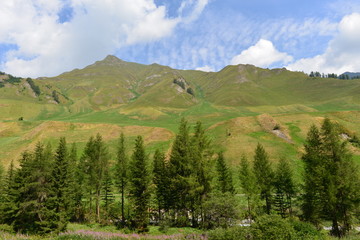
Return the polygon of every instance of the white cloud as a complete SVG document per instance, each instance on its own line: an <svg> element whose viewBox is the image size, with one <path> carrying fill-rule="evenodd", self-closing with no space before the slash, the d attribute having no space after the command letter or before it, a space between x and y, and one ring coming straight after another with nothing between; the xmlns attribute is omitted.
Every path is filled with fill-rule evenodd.
<svg viewBox="0 0 360 240"><path fill-rule="evenodd" d="M214 68L211 67L207 65L204 65L206 66L196 68L195 70L203 71L204 72L214 72L215 71Z"/></svg>
<svg viewBox="0 0 360 240"><path fill-rule="evenodd" d="M170 18L166 16L166 7L155 5L154 0L109 0L105 1L91 0L73 0L67 3L73 10L73 18L63 24L59 20L58 14L65 5L64 0L6 0L0 8L0 43L14 44L18 48L7 52L5 61L1 63L1 69L14 75L28 77L53 76L72 69L83 67L114 52L122 46L153 41L169 36L179 23L188 21L198 17L207 3L207 0L201 0L191 5L187 15L181 15L176 18Z"/></svg>
<svg viewBox="0 0 360 240"><path fill-rule="evenodd" d="M256 44L243 51L238 55L232 58L231 63L232 65L243 64L252 64L261 67L268 67L273 64L278 62L285 63L291 62L293 58L287 54L279 51L275 48L272 42L264 39L260 39Z"/></svg>
<svg viewBox="0 0 360 240"><path fill-rule="evenodd" d="M360 13L354 13L344 17L338 25L338 33L329 43L327 48L324 53L311 58L303 58L287 66L288 69L307 72L316 71L327 73L335 73L340 74L346 71L360 71L360 57L359 59L360 51Z"/></svg>

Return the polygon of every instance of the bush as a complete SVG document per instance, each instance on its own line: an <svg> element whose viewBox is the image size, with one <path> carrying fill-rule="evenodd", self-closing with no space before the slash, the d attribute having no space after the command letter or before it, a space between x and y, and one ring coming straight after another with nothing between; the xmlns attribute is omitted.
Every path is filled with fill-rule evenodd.
<svg viewBox="0 0 360 240"><path fill-rule="evenodd" d="M221 227L226 228L233 225L239 217L240 214L239 211L238 203L233 194L228 193L215 193L210 195L210 196L204 204L204 210L205 216L204 227L209 229Z"/></svg>
<svg viewBox="0 0 360 240"><path fill-rule="evenodd" d="M228 229L218 228L209 232L208 235L208 239L211 240L236 240L247 239L251 239L251 235L250 230L248 227L244 227L236 226L237 227L226 228Z"/></svg>
<svg viewBox="0 0 360 240"><path fill-rule="evenodd" d="M315 226L309 223L300 221L298 220L291 220L290 223L293 227L296 233L296 239L303 240L321 239L325 239L325 237L322 233L317 230Z"/></svg>
<svg viewBox="0 0 360 240"><path fill-rule="evenodd" d="M253 235L254 239L278 240L286 239L287 240L292 239L296 239L296 234L294 229L292 225L285 219L284 219L277 215L265 215L263 216L258 218L255 223L251 226L251 231Z"/></svg>

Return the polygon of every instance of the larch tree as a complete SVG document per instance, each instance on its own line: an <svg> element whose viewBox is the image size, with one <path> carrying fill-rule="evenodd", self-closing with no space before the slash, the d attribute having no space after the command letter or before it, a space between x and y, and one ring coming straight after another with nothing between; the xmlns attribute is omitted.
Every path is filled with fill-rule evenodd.
<svg viewBox="0 0 360 240"><path fill-rule="evenodd" d="M149 189L150 179L150 175L148 169L148 158L145 152L144 144L142 136L138 136L135 141L135 145L131 160L129 167L130 171L130 196L132 201L134 214L134 222L135 226L139 232L143 232L148 231L148 208L150 200L150 193Z"/></svg>
<svg viewBox="0 0 360 240"><path fill-rule="evenodd" d="M51 178L51 191L52 193L49 201L54 210L56 214L57 222L58 225L57 230L60 231L64 231L66 228L68 220L68 212L69 208L68 201L69 196L67 195L68 191L69 183L69 164L68 154L65 137L61 137L59 143L59 144L56 150L54 158L55 158L52 171Z"/></svg>
<svg viewBox="0 0 360 240"><path fill-rule="evenodd" d="M256 178L256 182L259 187L260 191L260 194L261 198L265 200L266 204L266 214L270 214L271 209L272 195L272 191L274 176L268 156L263 146L259 143L256 148L254 157L254 161L253 170Z"/></svg>
<svg viewBox="0 0 360 240"><path fill-rule="evenodd" d="M128 179L128 170L127 172L128 164L128 158L126 154L125 141L125 137L123 133L122 132L118 141L117 150L117 156L115 166L115 181L117 188L118 188L121 195L121 225L124 226L125 224L125 195Z"/></svg>
<svg viewBox="0 0 360 240"><path fill-rule="evenodd" d="M295 184L293 178L293 172L291 168L290 164L285 158L281 158L277 166L275 173L275 178L274 185L276 189L276 196L274 202L275 207L277 212L284 218L288 215L292 215L292 198L296 192L295 188Z"/></svg>
<svg viewBox="0 0 360 240"><path fill-rule="evenodd" d="M255 176L249 163L245 155L244 154L241 158L239 173L239 175L241 187L247 199L247 217L250 221L250 223L251 223L256 213L256 209L258 197L259 189L256 183L256 181Z"/></svg>
<svg viewBox="0 0 360 240"><path fill-rule="evenodd" d="M168 169L165 160L165 155L157 149L154 154L153 167L153 182L155 185L155 196L158 207L158 216L159 220L162 220L162 211L163 209L166 213L168 211L169 207L169 196L170 192L168 191L169 183L169 178Z"/></svg>
<svg viewBox="0 0 360 240"><path fill-rule="evenodd" d="M225 193L225 192L234 193L235 190L233 184L232 175L230 170L226 164L223 154L223 152L219 152L218 155L216 163L217 177L218 189L219 187L220 192Z"/></svg>

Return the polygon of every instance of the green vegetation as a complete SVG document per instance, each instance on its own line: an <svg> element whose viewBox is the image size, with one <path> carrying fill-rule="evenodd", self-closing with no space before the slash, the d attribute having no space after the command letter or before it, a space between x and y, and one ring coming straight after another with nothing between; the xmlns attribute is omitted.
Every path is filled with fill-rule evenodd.
<svg viewBox="0 0 360 240"><path fill-rule="evenodd" d="M97 223L106 226L113 226L124 231L150 232L149 223L159 225L159 231L167 232L170 227L190 227L205 230L218 228L208 234L209 239L246 239L250 236L255 239L325 239L326 235L315 229L330 220L332 224L330 235L338 237L347 236L356 221L360 199L360 178L358 168L353 160L344 140L340 140L340 133L343 127L325 118L319 131L315 125L310 128L302 157L305 167L303 188L296 188L291 167L287 160L281 158L275 171L271 165L265 148L259 143L255 150L254 161L251 166L243 155L240 166L240 184L246 200L241 195L236 195L232 177L222 152L215 154L212 146L200 122L196 123L191 135L187 120L182 119L170 153L169 160L165 162L165 155L156 149L151 172L142 136L136 136L131 160L128 166L125 145L125 135L121 134L116 148L118 161L111 162L111 154L101 135L89 138L79 162L77 160L77 150L74 143L69 151L64 137L60 138L57 149L53 151L50 145L37 144L33 152L23 151L20 168L15 169L11 164L5 178L0 170L0 181L4 183L0 193L1 206L0 211L1 221L4 231L39 235L56 239L94 239L97 235L104 239L152 239L152 235L129 235L122 233L110 233L82 230L57 234L66 230L69 222ZM164 235L164 239L207 239L206 235L173 235L168 238ZM241 226L242 215L252 224L248 227ZM114 181L117 185L118 191L113 188ZM130 184L127 192L126 182ZM302 223L299 218L307 221ZM116 199L120 194L120 201Z"/></svg>
<svg viewBox="0 0 360 240"><path fill-rule="evenodd" d="M310 77L305 74L284 69L262 69L248 65L229 66L216 73L176 70L165 66L128 63L111 56L83 69L71 71L54 78L22 79L0 73L0 164L9 170L1 179L1 220L12 225L4 225L4 231L15 231L42 234L43 239L67 228L73 232L62 238L92 238L93 236L76 236L79 229L70 229L74 222L104 227L95 230L100 232L109 228L118 233L149 231L150 236L155 227L158 234L178 234L173 230L190 226L198 234L214 228L222 228L209 233L209 239L213 233L220 239L229 239L233 236L265 236L263 226L274 226L274 232L265 235L286 236L286 231L295 239L321 239L325 236L306 222L310 222L319 228L332 225L332 234L336 236L352 235L349 227L358 224L359 209L356 200L358 196L356 163L360 163L359 139L360 117L359 80L343 81L331 75ZM253 228L236 227L242 219L252 223ZM319 137L318 142L308 136L316 127ZM327 123L326 131L320 127L325 117L332 119L331 124ZM187 233L178 236L181 240ZM137 149L133 144L137 140Z"/></svg>

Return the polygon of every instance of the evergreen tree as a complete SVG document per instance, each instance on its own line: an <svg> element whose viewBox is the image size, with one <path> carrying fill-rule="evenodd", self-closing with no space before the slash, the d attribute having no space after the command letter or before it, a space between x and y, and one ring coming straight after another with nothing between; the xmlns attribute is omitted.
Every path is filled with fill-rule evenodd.
<svg viewBox="0 0 360 240"><path fill-rule="evenodd" d="M204 219L203 205L206 198L209 194L211 190L212 171L212 165L211 160L213 153L210 146L211 143L206 134L201 122L198 121L194 128L194 135L190 139L190 145L189 149L190 157L191 174L189 178L190 185L189 198L190 205L189 205L192 217L192 226L197 228L200 219Z"/></svg>
<svg viewBox="0 0 360 240"><path fill-rule="evenodd" d="M100 222L101 219L100 214L100 210L101 192L104 178L104 174L106 167L108 163L109 156L107 148L104 143L100 134L97 134L96 138L91 137L88 142L85 148L84 153L82 157L82 161L81 165L83 165L85 172L85 182L88 189L89 197L89 204L90 210L92 207L92 202L95 197L95 207L96 221Z"/></svg>
<svg viewBox="0 0 360 240"><path fill-rule="evenodd" d="M69 171L68 154L67 150L66 141L64 137L60 138L58 147L55 153L55 157L54 166L52 170L51 179L51 187L52 195L49 201L54 210L56 214L57 221L58 227L58 231L65 231L68 220L68 212L69 208L68 203L68 194L67 196L68 191Z"/></svg>
<svg viewBox="0 0 360 240"><path fill-rule="evenodd" d="M107 166L104 172L104 176L102 194L102 198L104 205L105 210L107 215L108 215L109 206L114 202L115 198L115 197L113 193L113 180L109 167Z"/></svg>
<svg viewBox="0 0 360 240"><path fill-rule="evenodd" d="M321 164L323 162L322 149L322 143L320 133L318 129L315 125L312 125L307 135L305 146L305 154L303 154L302 159L304 163L304 182L303 189L304 193L302 197L303 199L302 208L303 212L303 216L305 220L311 222L316 225L318 225L320 221L320 215L321 210L319 198L321 182L321 171L322 173Z"/></svg>
<svg viewBox="0 0 360 240"><path fill-rule="evenodd" d="M126 154L125 142L125 138L123 133L121 133L118 143L117 150L117 159L115 167L115 181L119 190L121 194L121 218L122 226L124 226L125 222L125 214L124 210L125 198L125 192L127 184L128 178L127 167L128 158Z"/></svg>
<svg viewBox="0 0 360 240"><path fill-rule="evenodd" d="M52 163L50 157L50 147L44 148L42 144L38 143L33 154L24 153L20 164L21 168L16 173L14 177L15 184L12 189L14 202L16 207L12 224L15 231L26 233L45 234L56 230L58 226L57 221L56 214L48 205L48 200L51 193L51 186L50 182L51 178L51 169Z"/></svg>
<svg viewBox="0 0 360 240"><path fill-rule="evenodd" d="M162 214L161 211L163 210L167 211L168 209L169 199L169 193L168 189L169 185L168 170L165 161L165 155L157 149L155 152L154 156L153 171L153 181L155 185L155 196L158 207L158 212L159 220L163 219L162 218Z"/></svg>
<svg viewBox="0 0 360 240"><path fill-rule="evenodd" d="M227 192L232 193L234 193L234 188L232 180L232 176L230 171L225 162L224 155L223 157L223 152L219 152L218 155L216 167L218 177L217 179L219 190L223 193Z"/></svg>
<svg viewBox="0 0 360 240"><path fill-rule="evenodd" d="M262 145L259 143L255 151L254 160L254 164L253 168L256 179L257 185L259 186L261 198L265 199L266 205L266 210L267 214L270 214L271 208L272 195L273 177L273 172L266 152Z"/></svg>
<svg viewBox="0 0 360 240"><path fill-rule="evenodd" d="M253 172L245 155L243 155L241 159L240 166L239 176L240 178L240 183L243 191L247 198L248 212L246 217L250 220L250 224L254 217L256 210L257 200L257 196L259 192L258 185L257 187L255 176Z"/></svg>
<svg viewBox="0 0 360 240"><path fill-rule="evenodd" d="M302 158L305 164L305 171L304 200L303 209L305 218L311 221L323 219L332 221L332 229L331 234L340 238L350 230L352 217L358 206L360 198L359 191L360 182L358 168L354 163L350 154L346 146L346 142L341 141L340 134L338 126L332 123L329 119L325 119L319 132L314 126L310 129L305 147L305 152ZM310 177L310 181L305 178Z"/></svg>
<svg viewBox="0 0 360 240"><path fill-rule="evenodd" d="M68 159L69 164L68 173L68 187L66 191L66 195L68 196L67 202L69 210L68 209L70 220L80 222L84 221L84 209L83 202L84 192L83 188L84 182L84 172L80 163L78 160L77 151L77 147L75 143L72 143Z"/></svg>
<svg viewBox="0 0 360 240"><path fill-rule="evenodd" d="M285 158L281 158L277 166L275 174L275 180L274 184L276 189L276 195L274 203L277 212L284 218L286 217L287 213L291 215L292 213L292 198L295 193L295 185L293 179L293 173L289 163Z"/></svg>
<svg viewBox="0 0 360 240"><path fill-rule="evenodd" d="M17 208L15 199L18 193L16 189L16 184L14 180L14 177L16 172L15 170L13 161L11 161L10 165L7 171L6 177L5 178L3 188L4 189L2 197L2 201L0 205L0 223L3 224L7 224L11 225L13 223ZM22 155L24 159L25 151ZM22 162L22 160L19 161Z"/></svg>
<svg viewBox="0 0 360 240"><path fill-rule="evenodd" d="M148 170L147 161L147 154L146 156L143 140L141 136L138 136L135 141L135 147L132 156L132 160L130 163L130 196L132 200L133 204L134 216L134 223L139 232L149 231L148 230L147 226L148 222L148 208L150 199L149 182L150 178Z"/></svg>
<svg viewBox="0 0 360 240"><path fill-rule="evenodd" d="M179 130L178 134L177 134L172 146L169 163L169 173L171 177L170 189L172 193L171 198L172 208L176 211L178 216L182 216L176 220L185 220L182 222L187 222L188 215L187 212L189 205L189 201L193 196L193 194L189 194L191 189L191 182L192 170L190 149L189 128L185 119L182 119L180 123ZM178 225L185 225L183 224L178 221Z"/></svg>

